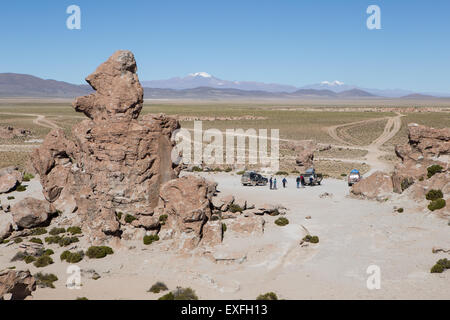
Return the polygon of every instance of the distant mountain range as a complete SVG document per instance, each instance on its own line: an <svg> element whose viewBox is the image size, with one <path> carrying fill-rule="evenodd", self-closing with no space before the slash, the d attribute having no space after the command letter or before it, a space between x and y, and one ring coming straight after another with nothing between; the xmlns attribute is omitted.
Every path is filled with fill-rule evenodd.
<svg viewBox="0 0 450 320"><path fill-rule="evenodd" d="M244 81L228 81L219 79L205 72L199 72L180 78L180 77L163 80L141 81L144 88L144 95L146 99L281 99L328 98L332 99L383 98L430 99L435 97L429 94L397 89L393 90L366 89L344 84L338 81L319 83L298 88L286 85ZM0 97L28 97L51 98L72 98L93 93L89 85L77 85L60 81L42 79L31 75L10 73L0 73Z"/></svg>

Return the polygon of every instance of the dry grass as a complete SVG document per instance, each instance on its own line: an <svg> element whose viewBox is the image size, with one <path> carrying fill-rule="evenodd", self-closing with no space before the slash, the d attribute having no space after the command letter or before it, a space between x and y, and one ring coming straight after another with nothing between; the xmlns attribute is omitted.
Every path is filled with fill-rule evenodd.
<svg viewBox="0 0 450 320"><path fill-rule="evenodd" d="M25 171L26 163L27 163L29 159L30 153L26 152L0 152L0 168L2 168L10 166L18 166L21 171Z"/></svg>
<svg viewBox="0 0 450 320"><path fill-rule="evenodd" d="M368 123L362 124L343 127L338 129L337 133L340 137L354 145L365 146L370 144L383 133L387 120L381 120Z"/></svg>
<svg viewBox="0 0 450 320"><path fill-rule="evenodd" d="M362 159L367 155L368 151L366 150L359 149L337 148L331 148L330 150L320 151L321 152L316 152L315 156L318 158L328 158L349 159Z"/></svg>

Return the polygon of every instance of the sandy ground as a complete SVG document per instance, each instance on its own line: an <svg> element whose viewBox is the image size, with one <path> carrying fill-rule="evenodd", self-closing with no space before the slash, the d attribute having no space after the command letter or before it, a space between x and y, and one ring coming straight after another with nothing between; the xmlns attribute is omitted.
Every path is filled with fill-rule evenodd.
<svg viewBox="0 0 450 320"><path fill-rule="evenodd" d="M66 269L69 264L59 262L60 248L53 246L55 264L39 270L22 262L8 262L17 250L18 245L0 245L0 269L14 265L19 269L29 269L33 272L55 273L59 279L55 284L55 289L38 289L34 294L34 299L73 299L86 296L90 299L155 299L162 295L146 292L157 281L164 281L171 290L177 286L192 287L202 299L253 299L259 294L274 290L283 299L450 299L450 271L439 274L430 274L429 269L440 258L450 258L449 253L432 254L433 246L450 248L449 226L447 221L417 209L415 204L397 198L383 203L349 198L345 181L328 179L320 186L301 189L296 189L293 180L289 180L287 189L271 190L267 187L244 187L240 185L240 177L229 174L201 174L218 182L221 195L231 194L257 204L269 203L282 204L290 210L286 215L290 222L285 228L274 225L275 218L265 216L266 224L264 235L247 238L231 238L225 233L224 243L208 253L201 250L183 254L176 254L161 241L146 247L139 241L124 241L121 249L115 246L115 254L100 260L85 259L77 264L83 270L93 269L102 277L98 280L93 280L83 273L81 289L69 289L64 285L68 276ZM377 290L367 290L366 281L369 276L366 272L369 265L378 265L381 270L381 288ZM298 244L305 234L304 228L320 238L320 243L303 247ZM39 183L33 179L29 189L36 196L39 192ZM406 208L403 214L394 213L393 206ZM318 196L325 192L331 193L333 197L323 199ZM15 192L16 200L24 196ZM81 241L77 248L86 248Z"/></svg>

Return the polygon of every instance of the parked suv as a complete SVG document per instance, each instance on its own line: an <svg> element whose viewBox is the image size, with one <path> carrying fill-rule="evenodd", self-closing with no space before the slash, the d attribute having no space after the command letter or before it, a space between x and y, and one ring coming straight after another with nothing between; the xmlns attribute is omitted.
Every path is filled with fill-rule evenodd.
<svg viewBox="0 0 450 320"><path fill-rule="evenodd" d="M260 185L258 186L263 186L267 185L268 181L268 179L257 173L253 171L247 171L242 175L241 180L242 185L246 186L247 185L255 186Z"/></svg>

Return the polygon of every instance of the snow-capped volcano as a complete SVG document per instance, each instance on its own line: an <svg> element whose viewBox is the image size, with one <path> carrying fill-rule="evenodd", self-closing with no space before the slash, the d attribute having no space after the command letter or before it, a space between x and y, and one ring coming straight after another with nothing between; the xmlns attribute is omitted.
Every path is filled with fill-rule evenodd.
<svg viewBox="0 0 450 320"><path fill-rule="evenodd" d="M319 84L326 86L343 86L344 84L345 83L337 80L336 80L331 82L327 81L323 81Z"/></svg>
<svg viewBox="0 0 450 320"><path fill-rule="evenodd" d="M213 77L209 74L205 72L199 72L195 73L192 73L187 76L194 77L200 77L207 78L211 78Z"/></svg>
<svg viewBox="0 0 450 320"><path fill-rule="evenodd" d="M356 86L348 85L341 81L336 80L334 81L323 81L319 83L305 86L300 89L306 89L325 90L330 90L337 93L349 90L351 90L356 88Z"/></svg>
<svg viewBox="0 0 450 320"><path fill-rule="evenodd" d="M201 87L205 87L225 89L234 89L255 91L280 92L293 92L298 89L293 86L258 82L240 81L230 81L217 78L206 72L189 73L186 77L176 77L164 80L141 81L141 82L144 87L152 88L171 89L191 89Z"/></svg>

